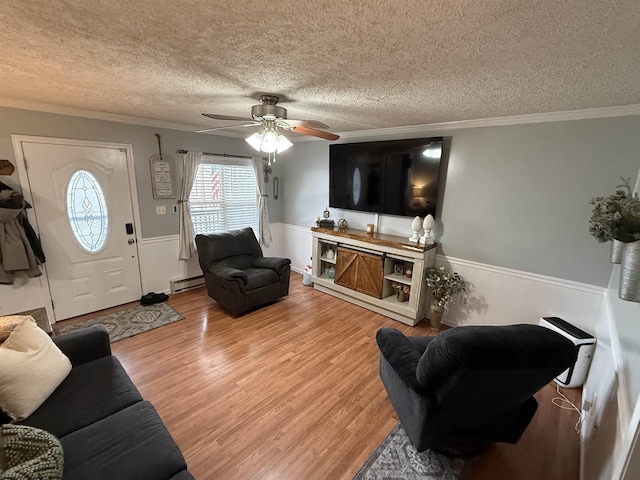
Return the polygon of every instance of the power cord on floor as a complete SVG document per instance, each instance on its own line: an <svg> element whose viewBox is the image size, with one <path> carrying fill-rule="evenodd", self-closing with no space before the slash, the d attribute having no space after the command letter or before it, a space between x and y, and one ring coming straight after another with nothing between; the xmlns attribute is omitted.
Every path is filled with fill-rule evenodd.
<svg viewBox="0 0 640 480"><path fill-rule="evenodd" d="M561 392L558 384L556 384L556 389L558 396L552 398L552 403L556 406L562 409L573 410L579 413L579 418L577 422L574 427L576 433L580 433L581 426L583 419L581 410L573 403Z"/></svg>

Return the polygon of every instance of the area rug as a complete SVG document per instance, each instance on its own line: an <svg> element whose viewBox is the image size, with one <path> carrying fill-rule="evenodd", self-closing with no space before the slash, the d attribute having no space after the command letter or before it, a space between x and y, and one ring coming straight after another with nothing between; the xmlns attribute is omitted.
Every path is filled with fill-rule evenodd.
<svg viewBox="0 0 640 480"><path fill-rule="evenodd" d="M106 315L67 325L55 325L54 330L56 334L67 333L95 325L101 325L105 327L109 333L111 343L184 319L184 317L170 305L164 302L146 306L138 306L116 312Z"/></svg>
<svg viewBox="0 0 640 480"><path fill-rule="evenodd" d="M356 474L352 480L463 480L467 475L471 462L470 460L453 458L427 450L423 452L417 452L415 448L410 442L402 426L398 424L370 457L361 469Z"/></svg>

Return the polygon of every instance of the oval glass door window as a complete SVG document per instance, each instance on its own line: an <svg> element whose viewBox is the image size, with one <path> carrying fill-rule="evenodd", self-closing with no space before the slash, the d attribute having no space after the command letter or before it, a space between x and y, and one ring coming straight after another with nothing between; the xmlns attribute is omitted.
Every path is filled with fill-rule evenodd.
<svg viewBox="0 0 640 480"><path fill-rule="evenodd" d="M103 191L98 181L90 172L83 170L78 170L71 176L67 189L67 213L72 231L79 245L89 253L97 253L105 246L108 232L108 212Z"/></svg>

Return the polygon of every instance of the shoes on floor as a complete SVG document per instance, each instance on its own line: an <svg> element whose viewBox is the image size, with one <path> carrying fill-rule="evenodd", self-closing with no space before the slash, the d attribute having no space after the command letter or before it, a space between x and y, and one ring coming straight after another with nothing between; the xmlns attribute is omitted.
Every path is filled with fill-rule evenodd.
<svg viewBox="0 0 640 480"><path fill-rule="evenodd" d="M166 294L162 293L149 292L141 297L140 301L141 305L146 306L154 304L159 303L165 302L170 297Z"/></svg>

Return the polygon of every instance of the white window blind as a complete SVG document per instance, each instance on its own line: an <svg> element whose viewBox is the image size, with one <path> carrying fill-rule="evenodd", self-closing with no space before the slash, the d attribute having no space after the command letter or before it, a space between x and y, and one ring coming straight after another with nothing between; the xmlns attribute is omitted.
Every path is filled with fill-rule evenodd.
<svg viewBox="0 0 640 480"><path fill-rule="evenodd" d="M202 163L199 167L189 200L194 231L195 234L220 232L249 226L253 228L254 232L258 232L258 209L257 204L258 198L255 174L250 160L234 160L221 157L204 156Z"/></svg>

